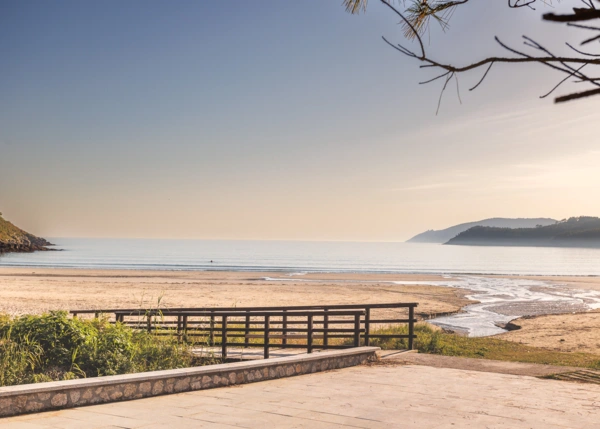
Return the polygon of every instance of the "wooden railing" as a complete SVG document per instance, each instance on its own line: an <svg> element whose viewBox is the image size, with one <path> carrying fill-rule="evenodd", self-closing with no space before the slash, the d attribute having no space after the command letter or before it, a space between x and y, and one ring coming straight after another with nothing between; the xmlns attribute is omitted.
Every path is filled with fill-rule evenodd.
<svg viewBox="0 0 600 429"><path fill-rule="evenodd" d="M267 307L187 308L139 310L134 309L74 310L70 312L76 317L81 314L93 314L97 317L102 314L114 316L109 320L122 323L136 329L145 329L160 335L171 335L175 333L183 341L198 340L198 336L211 346L221 345L223 358L227 358L227 347L233 346L254 347L263 347L265 359L269 357L269 348L306 348L310 354L315 349L328 349L358 346L362 343L368 346L372 339L407 339L408 349L413 349L415 335L414 330L416 303L391 303L385 304ZM408 334L381 334L372 332L373 326L393 326L400 324L408 324ZM404 310L407 314L399 318L373 318L373 312L383 310L391 311Z"/></svg>

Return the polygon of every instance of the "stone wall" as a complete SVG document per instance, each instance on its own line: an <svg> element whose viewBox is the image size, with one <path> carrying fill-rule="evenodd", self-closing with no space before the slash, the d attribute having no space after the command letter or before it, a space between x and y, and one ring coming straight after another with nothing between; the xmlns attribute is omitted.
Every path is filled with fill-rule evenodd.
<svg viewBox="0 0 600 429"><path fill-rule="evenodd" d="M261 381L359 365L377 358L378 347L361 347L351 349L324 352L263 360L214 365L200 367L74 380L4 387L0 388L0 417L81 406L141 398L166 394L220 387Z"/></svg>

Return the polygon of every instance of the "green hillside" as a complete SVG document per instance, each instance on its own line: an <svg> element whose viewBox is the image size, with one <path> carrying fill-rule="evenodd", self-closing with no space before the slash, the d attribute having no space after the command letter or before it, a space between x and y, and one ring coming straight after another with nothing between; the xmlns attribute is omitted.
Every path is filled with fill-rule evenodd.
<svg viewBox="0 0 600 429"><path fill-rule="evenodd" d="M49 250L45 247L51 245L47 240L35 236L17 227L10 222L3 219L1 212L0 214L0 253L7 252L30 252L38 250Z"/></svg>
<svg viewBox="0 0 600 429"><path fill-rule="evenodd" d="M478 226L505 228L532 228L538 225L546 226L547 225L555 224L558 221L548 218L490 218L483 220L456 225L442 230L430 230L417 235L407 241L415 243L445 243L455 237L459 234L471 228Z"/></svg>
<svg viewBox="0 0 600 429"><path fill-rule="evenodd" d="M517 246L588 247L600 247L600 217L573 217L550 225L533 228L521 228L515 229L477 226L466 230L450 240L445 244L460 245L494 245Z"/></svg>

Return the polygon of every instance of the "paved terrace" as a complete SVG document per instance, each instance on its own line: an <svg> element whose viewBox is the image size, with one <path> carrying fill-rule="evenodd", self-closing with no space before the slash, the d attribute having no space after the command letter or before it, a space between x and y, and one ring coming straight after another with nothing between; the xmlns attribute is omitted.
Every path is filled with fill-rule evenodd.
<svg viewBox="0 0 600 429"><path fill-rule="evenodd" d="M364 366L224 388L200 391L9 418L0 420L1 429L84 428L235 428L404 428L484 428L597 429L600 424L600 386L539 379L532 377L417 365L402 365L384 360L379 364Z"/></svg>

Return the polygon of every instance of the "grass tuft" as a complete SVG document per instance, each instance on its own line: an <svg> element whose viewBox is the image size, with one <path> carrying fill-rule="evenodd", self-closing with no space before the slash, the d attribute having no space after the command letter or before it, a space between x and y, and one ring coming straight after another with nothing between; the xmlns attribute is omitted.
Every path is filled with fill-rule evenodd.
<svg viewBox="0 0 600 429"><path fill-rule="evenodd" d="M498 360L564 366L571 366L595 369L600 369L600 356L586 353L571 353L559 352L525 345L492 337L469 337L447 332L426 323L417 323L415 327L416 339L414 343L415 349L422 353L436 354L440 355ZM408 348L406 339L389 339L385 340L371 339L371 345L387 349L404 349ZM371 334L408 334L408 327L403 325L373 330Z"/></svg>

